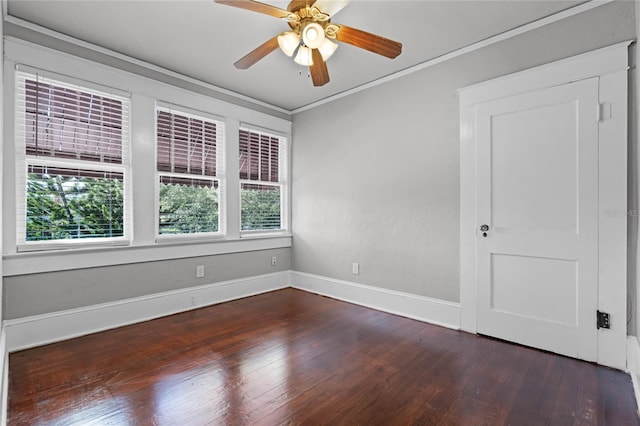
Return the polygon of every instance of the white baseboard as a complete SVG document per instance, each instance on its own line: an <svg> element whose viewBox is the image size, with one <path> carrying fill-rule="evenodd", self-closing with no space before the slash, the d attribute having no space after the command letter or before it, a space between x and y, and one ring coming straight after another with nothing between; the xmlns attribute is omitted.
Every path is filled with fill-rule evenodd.
<svg viewBox="0 0 640 426"><path fill-rule="evenodd" d="M640 343L637 337L633 336L627 336L627 370L631 377L634 392L636 400L637 406L640 410Z"/></svg>
<svg viewBox="0 0 640 426"><path fill-rule="evenodd" d="M298 272L286 271L275 273L205 285L90 306L5 321L2 337L6 334L5 340L0 341L0 354L26 349L177 313L288 287L292 287L375 309L454 329L460 329L460 304L344 281ZM4 341L6 350L1 350Z"/></svg>
<svg viewBox="0 0 640 426"><path fill-rule="evenodd" d="M3 426L7 425L8 402L8 383L9 379L8 375L9 367L8 353L6 345L6 329L3 323L0 327L0 372L2 376L0 384L0 409L2 410L0 413L0 425Z"/></svg>
<svg viewBox="0 0 640 426"><path fill-rule="evenodd" d="M12 352L72 338L198 308L275 290L290 287L290 273L286 271L205 285L90 306L5 321L6 337L6 350L0 353Z"/></svg>
<svg viewBox="0 0 640 426"><path fill-rule="evenodd" d="M292 271L291 276L292 287L382 311L454 329L460 329L460 304L376 287L304 273Z"/></svg>
<svg viewBox="0 0 640 426"><path fill-rule="evenodd" d="M0 384L0 399L1 409L0 426L4 426L7 420L8 374L8 353L76 337L215 304L289 287L322 295L382 311L453 329L460 329L460 304L331 278L293 271L284 271L275 273L205 285L58 312L5 321L0 330L0 370L2 377ZM638 407L640 407L640 343L635 336L627 336L627 369L631 377Z"/></svg>

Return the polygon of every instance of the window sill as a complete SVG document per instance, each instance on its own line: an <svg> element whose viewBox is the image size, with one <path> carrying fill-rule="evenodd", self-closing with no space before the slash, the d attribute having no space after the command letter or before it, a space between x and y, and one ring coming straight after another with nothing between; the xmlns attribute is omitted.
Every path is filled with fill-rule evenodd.
<svg viewBox="0 0 640 426"><path fill-rule="evenodd" d="M87 247L72 249L4 254L3 259L3 277L28 274L117 265L214 255L228 254L249 251L283 248L289 248L292 244L292 238L290 234L268 235L254 235L250 238L235 239L231 240L221 239L205 241L173 241L169 244L140 245L105 247Z"/></svg>
<svg viewBox="0 0 640 426"><path fill-rule="evenodd" d="M291 235L285 230L263 230L259 231L240 231L240 239L251 239L268 238L272 238L283 235Z"/></svg>
<svg viewBox="0 0 640 426"><path fill-rule="evenodd" d="M17 249L17 253L45 252L49 253L70 250L82 250L100 248L119 247L130 246L130 241L121 239L113 239L111 240L98 242L94 240L90 242L88 242L81 240L66 240L63 242L52 242L18 245Z"/></svg>

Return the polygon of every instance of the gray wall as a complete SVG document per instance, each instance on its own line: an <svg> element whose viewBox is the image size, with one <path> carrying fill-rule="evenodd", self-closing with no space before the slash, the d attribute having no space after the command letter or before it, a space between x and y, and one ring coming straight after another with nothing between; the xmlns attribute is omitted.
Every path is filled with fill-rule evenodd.
<svg viewBox="0 0 640 426"><path fill-rule="evenodd" d="M390 82L294 116L293 155L293 250L283 249L9 277L4 279L4 318L9 319L123 299L170 290L289 269L452 301L459 301L459 125L457 88L629 39L635 38L634 3L626 1L613 3ZM208 276L204 280L194 279L196 264L206 264ZM351 262L361 263L361 275L351 275ZM271 255L279 256L278 266L270 267ZM632 205L637 205L637 196L633 193ZM636 296L634 283L629 292ZM635 250L632 255L635 274Z"/></svg>
<svg viewBox="0 0 640 426"><path fill-rule="evenodd" d="M91 268L8 277L4 277L4 319L11 319L120 300L162 292L269 273L288 270L291 266L290 257L291 249L285 248L231 254L141 263L95 268ZM195 278L196 265L205 265L205 278ZM276 266L271 266L271 256L277 256L278 262Z"/></svg>
<svg viewBox="0 0 640 426"><path fill-rule="evenodd" d="M510 39L376 87L295 115L293 129L293 269L299 271L451 301L459 301L459 116L456 89L472 84L623 41L635 38L634 1L612 3ZM360 262L361 274L357 276L351 274L351 262Z"/></svg>
<svg viewBox="0 0 640 426"><path fill-rule="evenodd" d="M0 302L1 315L3 319L12 319L86 306L234 279L281 271L290 269L290 248L211 256L168 260L96 268L92 268L4 277L4 287L0 292L4 297ZM220 92L212 88L198 85L83 47L7 22L3 34L18 38L163 82L178 87L281 118L290 119L289 114ZM195 279L195 265L205 265L206 278ZM271 267L271 258L275 254L278 258L277 266ZM16 232L12 228L4 232Z"/></svg>

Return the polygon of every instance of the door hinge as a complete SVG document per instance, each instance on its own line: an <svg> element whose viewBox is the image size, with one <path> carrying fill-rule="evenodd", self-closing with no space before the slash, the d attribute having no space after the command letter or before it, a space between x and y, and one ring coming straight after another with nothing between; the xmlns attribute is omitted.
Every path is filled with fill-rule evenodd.
<svg viewBox="0 0 640 426"><path fill-rule="evenodd" d="M611 103L599 103L597 106L597 122L601 122L604 121L611 119Z"/></svg>
<svg viewBox="0 0 640 426"><path fill-rule="evenodd" d="M603 328L606 329L610 329L610 314L605 312L602 312L598 310L597 313L597 329Z"/></svg>

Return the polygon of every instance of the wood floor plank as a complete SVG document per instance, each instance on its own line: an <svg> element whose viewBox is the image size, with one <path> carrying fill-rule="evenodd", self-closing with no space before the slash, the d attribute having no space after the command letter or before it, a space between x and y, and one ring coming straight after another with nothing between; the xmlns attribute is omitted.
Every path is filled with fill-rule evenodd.
<svg viewBox="0 0 640 426"><path fill-rule="evenodd" d="M629 375L618 371L497 340L454 331L292 289L285 289L11 354L9 362L9 425L276 425L280 424L383 425L567 425L640 425Z"/></svg>

